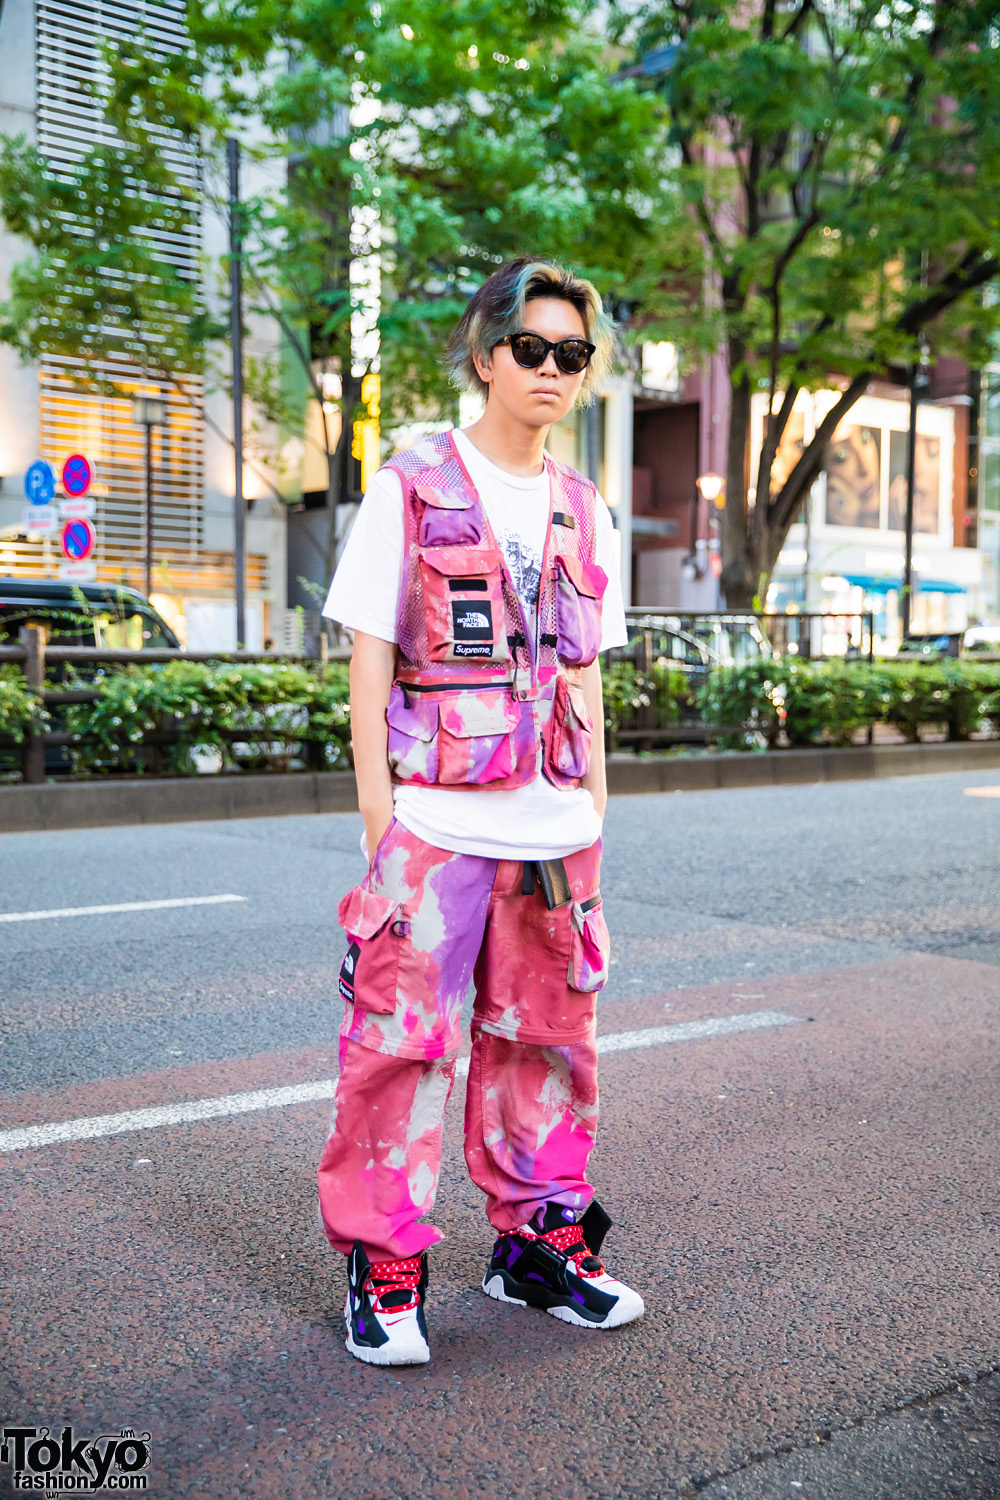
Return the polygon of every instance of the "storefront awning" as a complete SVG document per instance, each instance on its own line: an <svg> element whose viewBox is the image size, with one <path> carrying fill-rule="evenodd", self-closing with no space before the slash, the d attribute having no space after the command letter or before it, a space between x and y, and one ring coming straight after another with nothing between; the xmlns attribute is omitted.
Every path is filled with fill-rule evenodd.
<svg viewBox="0 0 1000 1500"><path fill-rule="evenodd" d="M902 591L902 580L898 578L877 577L872 575L842 575L850 585L863 588L865 592L886 594L893 591ZM924 593L963 594L967 592L967 587L950 581L926 579L915 576L914 581L915 592Z"/></svg>
<svg viewBox="0 0 1000 1500"><path fill-rule="evenodd" d="M917 592L928 593L961 594L967 593L967 586L948 581L917 578Z"/></svg>

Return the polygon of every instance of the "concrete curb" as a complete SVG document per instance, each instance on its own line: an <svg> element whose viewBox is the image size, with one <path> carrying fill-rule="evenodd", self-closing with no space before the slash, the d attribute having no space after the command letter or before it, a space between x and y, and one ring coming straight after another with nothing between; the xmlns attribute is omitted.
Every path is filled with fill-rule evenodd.
<svg viewBox="0 0 1000 1500"><path fill-rule="evenodd" d="M5 833L357 811L355 783L352 771L136 780L115 780L0 787L0 833ZM961 771L1000 770L1000 740L978 742L867 746L663 758L613 757L608 764L608 785L612 795L818 783Z"/></svg>
<svg viewBox="0 0 1000 1500"><path fill-rule="evenodd" d="M1000 740L971 742L858 746L835 749L800 749L750 753L731 752L712 755L655 759L616 757L608 762L608 783L610 792L621 794L800 784L873 779L954 771L1000 770Z"/></svg>
<svg viewBox="0 0 1000 1500"><path fill-rule="evenodd" d="M202 777L168 779L118 780L66 783L52 782L36 786L17 785L0 788L0 832L19 832L269 816L357 811L357 799L353 772L336 772Z"/></svg>

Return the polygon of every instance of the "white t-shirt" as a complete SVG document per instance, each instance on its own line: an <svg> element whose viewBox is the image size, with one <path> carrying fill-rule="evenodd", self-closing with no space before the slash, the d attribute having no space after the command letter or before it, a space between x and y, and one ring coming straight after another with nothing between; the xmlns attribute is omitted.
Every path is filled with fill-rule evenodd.
<svg viewBox="0 0 1000 1500"><path fill-rule="evenodd" d="M480 791L406 785L394 787L394 812L400 823L420 838L436 847L490 858L521 859L557 858L590 846L600 834L600 819L587 789L558 789L541 773L526 786L512 790ZM401 481L393 469L381 468L371 482L343 550L323 612L352 631L357 630L394 643L404 538ZM452 433L462 459L477 490L529 620L536 611L550 501L548 472L530 477L513 476L490 462L461 430ZM602 611L602 650L627 643L627 631L621 592L617 538L607 505L597 496L595 560L609 578Z"/></svg>

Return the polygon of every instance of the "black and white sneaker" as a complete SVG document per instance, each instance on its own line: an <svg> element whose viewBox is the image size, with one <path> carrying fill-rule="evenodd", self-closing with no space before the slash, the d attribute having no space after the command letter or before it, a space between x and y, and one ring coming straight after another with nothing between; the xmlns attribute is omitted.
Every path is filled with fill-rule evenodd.
<svg viewBox="0 0 1000 1500"><path fill-rule="evenodd" d="M423 1363L430 1359L423 1303L428 1282L427 1254L410 1259L370 1262L360 1242L356 1242L348 1259L348 1294L345 1306L346 1345L351 1354L362 1361L382 1365L403 1365Z"/></svg>
<svg viewBox="0 0 1000 1500"><path fill-rule="evenodd" d="M499 1237L481 1287L489 1296L504 1302L539 1308L564 1321L586 1328L606 1329L623 1325L644 1315L644 1300L633 1290L608 1274L598 1254L612 1220L596 1202L592 1202L577 1224L574 1211L550 1203L527 1225Z"/></svg>

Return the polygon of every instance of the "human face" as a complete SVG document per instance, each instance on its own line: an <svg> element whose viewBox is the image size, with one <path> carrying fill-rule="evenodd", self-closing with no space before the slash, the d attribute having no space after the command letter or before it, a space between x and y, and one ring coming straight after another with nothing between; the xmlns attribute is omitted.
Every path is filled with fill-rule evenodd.
<svg viewBox="0 0 1000 1500"><path fill-rule="evenodd" d="M525 369L517 364L508 345L494 348L487 362L477 361L477 369L488 386L488 407L519 424L535 428L546 428L566 415L576 400L586 374L566 375L557 368L553 351L548 352L543 363L535 369ZM537 298L526 302L519 330L538 334L553 343L566 338L586 339L587 333L583 318L572 304L560 298Z"/></svg>
<svg viewBox="0 0 1000 1500"><path fill-rule="evenodd" d="M918 434L916 440L914 486L914 524L916 530L929 533L937 533L939 525L940 460L941 443L937 436Z"/></svg>
<svg viewBox="0 0 1000 1500"><path fill-rule="evenodd" d="M828 449L826 461L827 483L826 519L828 524L872 527L877 528L879 523L879 437L875 429L862 425L849 424L840 427Z"/></svg>

